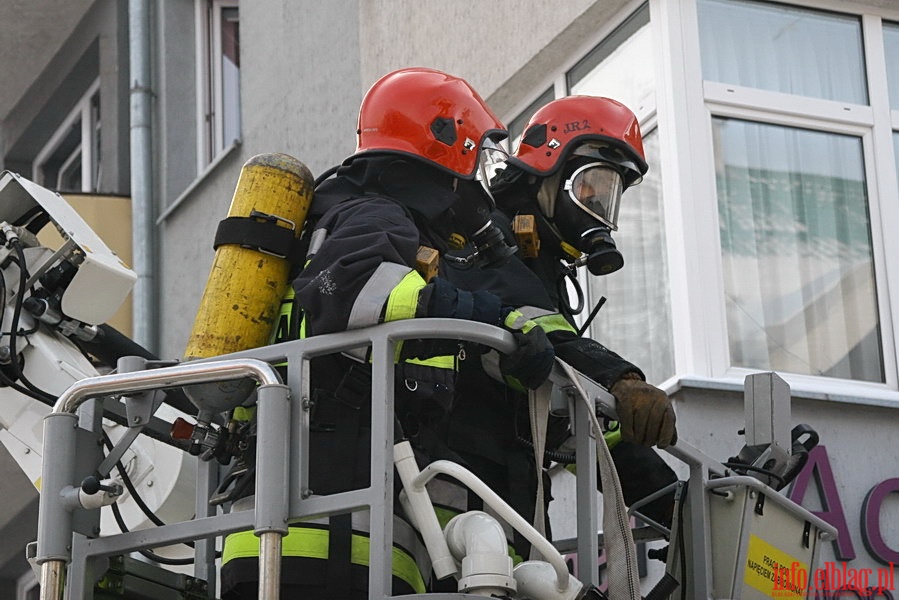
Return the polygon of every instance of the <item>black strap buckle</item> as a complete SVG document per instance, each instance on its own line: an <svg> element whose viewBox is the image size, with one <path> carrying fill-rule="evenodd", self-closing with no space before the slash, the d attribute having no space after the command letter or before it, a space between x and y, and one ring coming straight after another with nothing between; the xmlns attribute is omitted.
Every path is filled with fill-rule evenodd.
<svg viewBox="0 0 899 600"><path fill-rule="evenodd" d="M213 245L214 249L226 244L235 244L245 248L249 248L279 258L286 258L296 265L299 258L299 245L296 237L297 223L283 217L254 210L247 217L229 217L219 222Z"/></svg>

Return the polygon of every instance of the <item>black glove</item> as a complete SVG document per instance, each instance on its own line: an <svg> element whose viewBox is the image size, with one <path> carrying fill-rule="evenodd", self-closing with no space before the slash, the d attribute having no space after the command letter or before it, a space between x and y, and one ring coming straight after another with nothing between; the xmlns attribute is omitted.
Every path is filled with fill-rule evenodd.
<svg viewBox="0 0 899 600"><path fill-rule="evenodd" d="M476 291L472 292L461 289L440 277L435 277L419 292L419 305L426 308L423 313L420 308L415 316L422 317L436 317L466 319L490 324L497 325L503 316L501 309L501 301L495 294L485 291Z"/></svg>
<svg viewBox="0 0 899 600"><path fill-rule="evenodd" d="M545 382L551 372L554 361L554 350L545 333L540 327L535 324L528 328L526 333L521 330L511 330L518 347L510 355L501 354L499 364L503 376L514 378L525 388L535 389Z"/></svg>
<svg viewBox="0 0 899 600"><path fill-rule="evenodd" d="M617 399L617 411L621 429L622 439L647 446L657 445L660 449L676 443L675 414L670 400L665 392L645 382L635 374L631 373L618 380L609 390Z"/></svg>

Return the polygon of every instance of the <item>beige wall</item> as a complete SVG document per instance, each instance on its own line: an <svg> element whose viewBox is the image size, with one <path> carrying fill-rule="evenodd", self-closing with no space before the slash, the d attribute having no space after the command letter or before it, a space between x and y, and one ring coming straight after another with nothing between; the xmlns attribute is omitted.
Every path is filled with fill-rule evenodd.
<svg viewBox="0 0 899 600"><path fill-rule="evenodd" d="M97 195L66 193L64 198L117 256L128 266L132 266L132 237L131 202L130 197L105 195ZM129 337L132 331L132 301L130 293L125 302L107 323ZM59 246L61 239L52 228L46 226L39 236L42 243L54 248ZM102 290L98 290L97 294L102 294Z"/></svg>

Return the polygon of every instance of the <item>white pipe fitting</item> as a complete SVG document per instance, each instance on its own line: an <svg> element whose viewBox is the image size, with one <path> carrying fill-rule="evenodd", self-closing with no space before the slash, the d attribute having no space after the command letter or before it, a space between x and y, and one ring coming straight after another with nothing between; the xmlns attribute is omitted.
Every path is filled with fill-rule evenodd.
<svg viewBox="0 0 899 600"><path fill-rule="evenodd" d="M458 588L459 592L488 596L507 596L516 592L517 586L512 574L512 560L508 552L508 544L502 527L496 519L481 511L471 511L454 517L447 525L444 534L450 551L457 560L461 560L462 570Z"/></svg>
<svg viewBox="0 0 899 600"><path fill-rule="evenodd" d="M485 502L497 515L528 540L552 567L556 574L555 581L557 592L563 597L569 585L570 576L564 559L553 545L488 486L467 469L450 461L438 460L425 467L414 480L414 487L423 487L433 478L440 474L447 475L460 482Z"/></svg>
<svg viewBox="0 0 899 600"><path fill-rule="evenodd" d="M432 567L438 580L457 574L457 566L447 546L433 506L424 484L416 485L416 478L420 474L411 446L407 440L394 445L394 463L407 495L403 505L422 537L432 562Z"/></svg>
<svg viewBox="0 0 899 600"><path fill-rule="evenodd" d="M568 586L561 592L557 585L557 574L551 565L542 561L526 561L517 565L513 571L513 576L516 582L520 597L527 598L531 600L575 600L582 593L583 585L576 577L569 576Z"/></svg>

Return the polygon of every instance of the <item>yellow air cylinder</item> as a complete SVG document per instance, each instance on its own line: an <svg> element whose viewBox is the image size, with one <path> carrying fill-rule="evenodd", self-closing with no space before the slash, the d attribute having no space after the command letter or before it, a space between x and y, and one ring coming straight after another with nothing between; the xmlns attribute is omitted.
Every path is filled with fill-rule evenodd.
<svg viewBox="0 0 899 600"><path fill-rule="evenodd" d="M279 316L281 301L287 290L290 265L286 258L235 243L225 243L217 248L214 260L185 351L185 360L211 357L259 347L268 343ZM258 154L249 159L242 167L227 217L250 217L273 222L281 227L294 228L294 237L299 236L313 196L314 180L310 170L302 163L288 154Z"/></svg>

